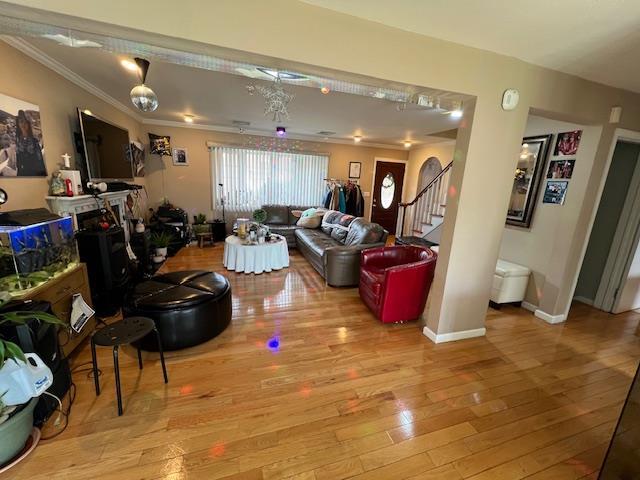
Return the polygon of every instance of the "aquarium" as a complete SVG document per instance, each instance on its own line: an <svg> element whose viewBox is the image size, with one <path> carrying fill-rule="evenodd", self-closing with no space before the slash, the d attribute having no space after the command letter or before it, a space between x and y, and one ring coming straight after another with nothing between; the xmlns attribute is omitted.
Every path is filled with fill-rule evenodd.
<svg viewBox="0 0 640 480"><path fill-rule="evenodd" d="M78 254L74 234L72 217L64 217L26 226L0 226L0 291L7 292L13 295L21 295L24 291L41 284L78 264Z"/></svg>

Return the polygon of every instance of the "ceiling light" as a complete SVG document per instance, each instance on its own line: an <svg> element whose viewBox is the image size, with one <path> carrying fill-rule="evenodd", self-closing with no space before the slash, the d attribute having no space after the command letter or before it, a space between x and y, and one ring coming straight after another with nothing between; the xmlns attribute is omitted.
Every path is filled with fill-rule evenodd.
<svg viewBox="0 0 640 480"><path fill-rule="evenodd" d="M93 116L92 112L88 109L84 109L83 112L84 114L88 115Z"/></svg>
<svg viewBox="0 0 640 480"><path fill-rule="evenodd" d="M194 121L194 116L189 114L185 114L184 117L184 121L187 123L193 123Z"/></svg>
<svg viewBox="0 0 640 480"><path fill-rule="evenodd" d="M358 135L357 135L353 137L353 139L355 143L359 143L362 139L362 136Z"/></svg>
<svg viewBox="0 0 640 480"><path fill-rule="evenodd" d="M450 112L450 116L453 118L461 118L463 115L463 111L459 109L455 109L457 110L453 110Z"/></svg>
<svg viewBox="0 0 640 480"><path fill-rule="evenodd" d="M145 85L145 82L149 67L149 61L139 58L135 58L135 61L139 70L138 75L139 73L140 84L133 88L130 93L130 97L133 104L140 110L144 112L152 112L156 110L158 106L158 99L155 93L152 89Z"/></svg>
<svg viewBox="0 0 640 480"><path fill-rule="evenodd" d="M322 94L326 95L327 94L331 91L330 90L328 87L324 86L320 88L320 90Z"/></svg>
<svg viewBox="0 0 640 480"><path fill-rule="evenodd" d="M138 65L134 62L127 59L123 59L120 63L126 69L130 71L138 73L139 69Z"/></svg>
<svg viewBox="0 0 640 480"><path fill-rule="evenodd" d="M412 144L410 141L405 141L404 143L404 147L408 149L409 148L411 148Z"/></svg>
<svg viewBox="0 0 640 480"><path fill-rule="evenodd" d="M286 131L285 127L281 126L277 126L279 127L276 127L276 135L279 137L283 137L286 135Z"/></svg>
<svg viewBox="0 0 640 480"><path fill-rule="evenodd" d="M70 36L61 34L43 34L42 37L52 40L56 42L61 45L76 48L87 48L85 47L99 48L103 46L100 43L88 40L84 40L76 39Z"/></svg>

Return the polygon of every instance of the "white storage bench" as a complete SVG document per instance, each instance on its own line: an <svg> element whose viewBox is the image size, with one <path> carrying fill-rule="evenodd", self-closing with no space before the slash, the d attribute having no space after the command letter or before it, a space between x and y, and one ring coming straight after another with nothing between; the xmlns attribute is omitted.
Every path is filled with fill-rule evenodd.
<svg viewBox="0 0 640 480"><path fill-rule="evenodd" d="M508 303L516 303L524 300L530 273L530 268L499 259L496 266L492 287L491 298L491 302L498 305Z"/></svg>

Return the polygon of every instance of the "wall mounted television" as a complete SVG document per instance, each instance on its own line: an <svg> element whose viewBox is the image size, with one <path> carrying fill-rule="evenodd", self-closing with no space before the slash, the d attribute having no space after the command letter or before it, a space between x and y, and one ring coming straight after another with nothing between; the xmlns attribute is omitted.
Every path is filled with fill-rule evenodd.
<svg viewBox="0 0 640 480"><path fill-rule="evenodd" d="M93 181L102 180L106 181L113 180L133 180L134 176L130 145L129 131L97 117L87 111L78 108L78 114L80 125L83 154L85 159L88 178Z"/></svg>

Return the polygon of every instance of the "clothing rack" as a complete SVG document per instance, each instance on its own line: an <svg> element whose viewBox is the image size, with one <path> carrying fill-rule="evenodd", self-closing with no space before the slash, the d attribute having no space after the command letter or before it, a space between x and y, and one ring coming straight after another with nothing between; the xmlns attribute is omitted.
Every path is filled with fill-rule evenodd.
<svg viewBox="0 0 640 480"><path fill-rule="evenodd" d="M324 178L324 181L328 183L337 183L343 186L349 183L355 184L359 184L359 180L357 179L347 179L347 180L335 178Z"/></svg>

